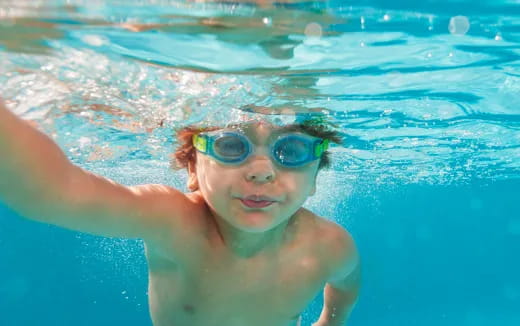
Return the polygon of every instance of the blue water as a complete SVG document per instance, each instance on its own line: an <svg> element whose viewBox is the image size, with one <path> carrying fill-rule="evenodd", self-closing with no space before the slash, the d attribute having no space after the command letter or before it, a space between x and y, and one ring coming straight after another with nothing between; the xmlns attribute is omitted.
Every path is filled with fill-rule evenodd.
<svg viewBox="0 0 520 326"><path fill-rule="evenodd" d="M520 186L520 5L514 1L362 1L354 3L340 0L279 5L274 9L246 5L197 3L176 1L136 1L100 1L90 5L64 6L65 1L51 1L48 5L0 3L0 94L5 97L10 108L52 136L74 163L125 184L165 183L185 190L185 173L171 171L167 163L174 143L170 128L202 120L208 113L225 114L230 107L252 105L280 110L322 112L330 117L344 137L344 146L332 147L333 167L318 178L318 193L305 205L319 214L335 220L351 231L358 245L363 263L363 291L349 325L446 325L451 326L520 325L520 264L517 258L520 247L520 214L517 203ZM0 203L0 325L150 325L146 296L147 273L140 240L99 238L25 220ZM322 304L320 294L304 313L304 326L317 318Z"/></svg>

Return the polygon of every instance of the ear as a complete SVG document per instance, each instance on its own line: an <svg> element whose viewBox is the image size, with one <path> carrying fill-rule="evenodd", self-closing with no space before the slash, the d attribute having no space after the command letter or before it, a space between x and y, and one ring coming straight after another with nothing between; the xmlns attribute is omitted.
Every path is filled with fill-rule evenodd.
<svg viewBox="0 0 520 326"><path fill-rule="evenodd" d="M190 161L188 164L188 175L187 186L189 190L193 192L199 189L198 180L196 172L196 165L194 161Z"/></svg>

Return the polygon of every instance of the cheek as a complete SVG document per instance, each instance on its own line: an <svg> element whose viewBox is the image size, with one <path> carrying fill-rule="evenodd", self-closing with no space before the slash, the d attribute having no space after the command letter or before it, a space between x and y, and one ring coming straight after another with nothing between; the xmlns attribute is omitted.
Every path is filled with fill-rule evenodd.
<svg viewBox="0 0 520 326"><path fill-rule="evenodd" d="M292 195L295 200L302 197L308 197L310 194L314 186L314 175L313 171L304 170L306 171L301 171L295 172L289 177L285 183L287 192Z"/></svg>
<svg viewBox="0 0 520 326"><path fill-rule="evenodd" d="M216 198L229 192L228 190L230 186L230 181L236 179L236 176L231 176L229 169L224 168L216 163L207 159L204 159L200 161L198 173L198 178L200 187L203 192L207 198Z"/></svg>

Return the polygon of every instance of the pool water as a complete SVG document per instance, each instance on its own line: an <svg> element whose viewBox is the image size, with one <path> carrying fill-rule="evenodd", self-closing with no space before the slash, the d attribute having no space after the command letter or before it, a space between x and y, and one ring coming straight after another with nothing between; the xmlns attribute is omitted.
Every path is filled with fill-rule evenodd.
<svg viewBox="0 0 520 326"><path fill-rule="evenodd" d="M349 325L496 325L507 326L520 325L520 264L516 256L520 249L520 211L517 204L520 188L520 4L516 1L431 1L420 3L409 1L308 1L262 6L247 2L151 1L41 1L0 3L0 93L12 110L51 135L75 164L125 184L162 183L186 190L184 172L170 170L169 161L174 143L172 128L198 122L209 114L225 117L230 108L249 108L287 114L305 112L326 114L342 134L344 145L332 147L333 166L319 174L317 193L305 206L343 225L355 236L363 261L363 291ZM99 238L21 219L0 202L0 325L151 325L147 304L147 273L141 240ZM318 317L322 303L319 294L302 316L306 326Z"/></svg>

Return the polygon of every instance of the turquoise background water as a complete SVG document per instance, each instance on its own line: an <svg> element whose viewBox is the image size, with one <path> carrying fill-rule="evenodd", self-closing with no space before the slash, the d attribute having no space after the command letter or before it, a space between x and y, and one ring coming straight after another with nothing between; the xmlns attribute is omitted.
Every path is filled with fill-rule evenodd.
<svg viewBox="0 0 520 326"><path fill-rule="evenodd" d="M520 5L514 1L362 1L357 3L336 0L261 8L250 5L197 4L181 1L101 1L94 4L65 5L65 1L23 5L4 2L0 5L0 92L12 110L50 134L74 163L124 184L163 183L185 190L185 173L170 171L167 160L174 144L171 128L202 120L211 114L217 119L228 118L229 109L248 105L272 109L274 114L290 107L290 111L326 113L341 133L345 143L332 148L333 168L319 173L318 192L305 206L349 229L358 244L363 264L363 290L349 325L495 325L520 325L520 262L520 213L517 203L520 191L520 121L518 96L520 89ZM95 237L25 220L0 203L0 325L150 325L146 295L147 273L141 241ZM306 326L318 317L322 303L320 293L303 315Z"/></svg>

